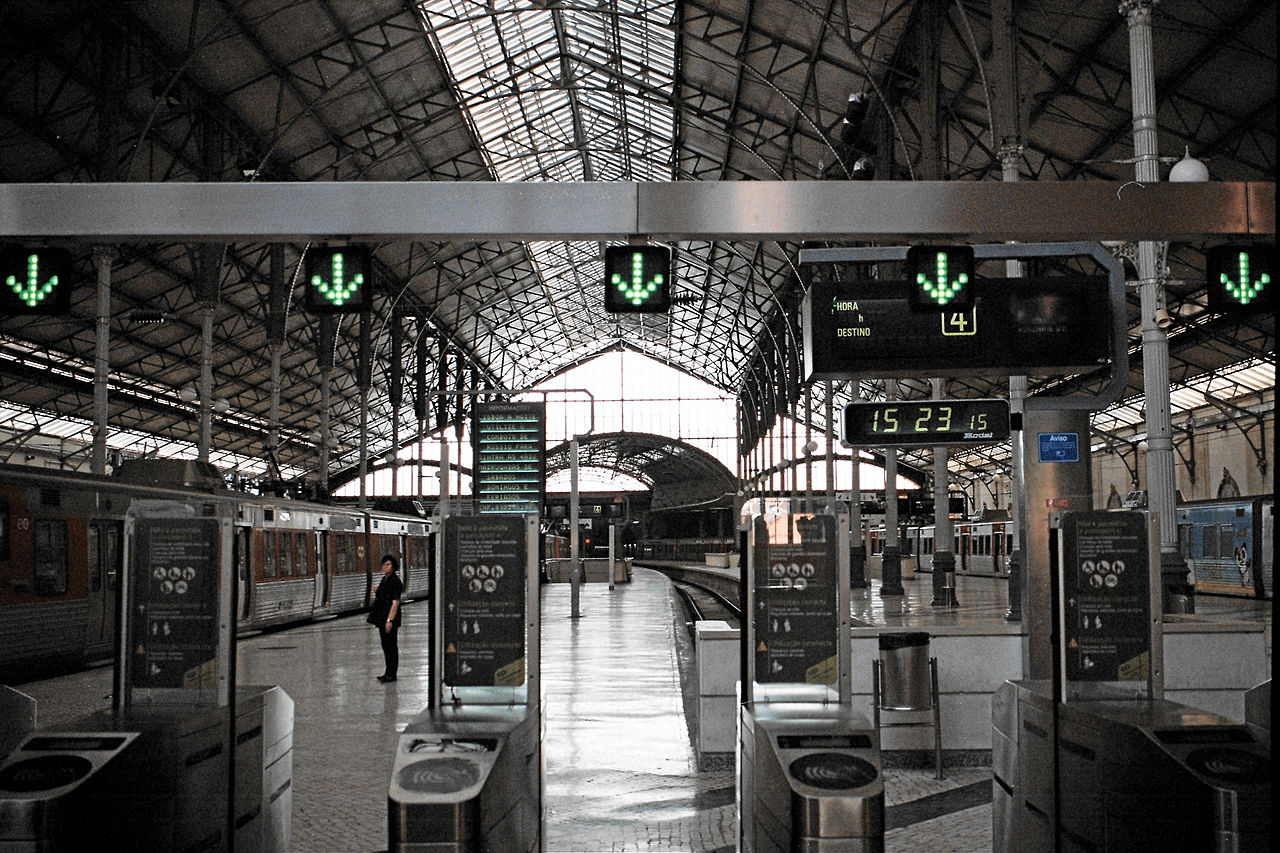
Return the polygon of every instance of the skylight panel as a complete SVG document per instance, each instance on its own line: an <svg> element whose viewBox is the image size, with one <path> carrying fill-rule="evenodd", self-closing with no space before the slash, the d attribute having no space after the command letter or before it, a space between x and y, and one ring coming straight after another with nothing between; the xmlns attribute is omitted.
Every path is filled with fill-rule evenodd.
<svg viewBox="0 0 1280 853"><path fill-rule="evenodd" d="M668 99L674 82L674 0L622 0L607 7L567 6L544 10L525 3L472 0L425 0L419 4L425 22L441 52L496 177L501 181L669 180L673 158L674 114Z"/></svg>

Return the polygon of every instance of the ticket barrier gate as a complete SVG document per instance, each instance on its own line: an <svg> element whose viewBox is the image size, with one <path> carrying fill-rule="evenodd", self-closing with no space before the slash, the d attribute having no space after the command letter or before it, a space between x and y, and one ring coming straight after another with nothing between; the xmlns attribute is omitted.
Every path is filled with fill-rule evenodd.
<svg viewBox="0 0 1280 853"><path fill-rule="evenodd" d="M525 851L538 849L542 785L539 714L526 713L525 707L501 708L468 709L464 714L427 712L402 731L394 762L389 792L390 853L463 853L467 851Z"/></svg>
<svg viewBox="0 0 1280 853"><path fill-rule="evenodd" d="M22 851L61 851L105 849L96 835L86 831L85 818L99 811L101 796L120 780L111 765L139 736L138 732L49 731L28 734L0 764L0 853L18 853Z"/></svg>
<svg viewBox="0 0 1280 853"><path fill-rule="evenodd" d="M538 518L533 515L443 515L432 601L429 705L400 732L387 793L389 853L457 853L487 851L530 853L541 849L543 785L538 564Z"/></svg>
<svg viewBox="0 0 1280 853"><path fill-rule="evenodd" d="M741 710L740 787L744 848L762 853L824 853L831 850L846 853L876 853L884 850L884 792L877 731L865 718L840 708L774 703Z"/></svg>
<svg viewBox="0 0 1280 853"><path fill-rule="evenodd" d="M1122 698L1073 701L1059 706L1057 802L1060 850L1067 851L1133 851L1196 850L1237 853L1270 850L1271 814L1271 749L1269 732L1167 700ZM1047 681L1016 681L1001 686L993 703L993 769L994 773L993 844L996 853L1052 848L1055 792L1051 687Z"/></svg>

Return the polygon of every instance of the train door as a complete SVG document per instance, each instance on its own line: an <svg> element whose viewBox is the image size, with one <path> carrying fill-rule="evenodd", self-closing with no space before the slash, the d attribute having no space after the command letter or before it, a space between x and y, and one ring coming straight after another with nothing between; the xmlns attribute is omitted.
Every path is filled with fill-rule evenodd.
<svg viewBox="0 0 1280 853"><path fill-rule="evenodd" d="M117 608L117 592L122 562L122 522L109 520L94 520L89 523L88 550L88 613L85 642L88 648L111 646L114 640Z"/></svg>
<svg viewBox="0 0 1280 853"><path fill-rule="evenodd" d="M253 590L251 566L251 551L250 547L252 528L247 526L236 526L233 541L233 558L236 568L238 604L239 611L238 618L243 621L249 619L252 613L252 594Z"/></svg>
<svg viewBox="0 0 1280 853"><path fill-rule="evenodd" d="M321 608L328 606L330 588L328 550L329 536L326 530L313 531L315 559L315 588L314 607Z"/></svg>

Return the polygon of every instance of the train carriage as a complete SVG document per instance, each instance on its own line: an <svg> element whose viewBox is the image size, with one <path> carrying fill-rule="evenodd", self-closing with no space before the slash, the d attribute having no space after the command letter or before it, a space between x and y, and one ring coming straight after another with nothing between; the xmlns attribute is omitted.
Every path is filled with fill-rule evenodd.
<svg viewBox="0 0 1280 853"><path fill-rule="evenodd" d="M1221 594L1265 598L1272 597L1272 579L1274 556L1274 496L1220 499L1185 503L1177 508L1180 552L1187 558L1197 593Z"/></svg>
<svg viewBox="0 0 1280 853"><path fill-rule="evenodd" d="M124 520L133 499L230 503L233 522L232 566L237 582L237 629L239 633L367 609L378 568L373 562L388 552L402 559L407 599L427 595L434 562L429 523L422 518L352 508L252 496L226 490L218 470L201 463L175 460L131 460L115 478L0 464L0 681L11 682L110 658L114 647L119 582L123 575Z"/></svg>

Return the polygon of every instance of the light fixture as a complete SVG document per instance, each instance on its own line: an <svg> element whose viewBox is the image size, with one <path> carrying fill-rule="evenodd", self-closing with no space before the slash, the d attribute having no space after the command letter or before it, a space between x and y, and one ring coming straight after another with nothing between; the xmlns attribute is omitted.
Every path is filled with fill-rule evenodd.
<svg viewBox="0 0 1280 853"><path fill-rule="evenodd" d="M178 392L179 397L183 402L190 403L194 402L198 397L198 392L193 384L188 383L180 388Z"/></svg>
<svg viewBox="0 0 1280 853"><path fill-rule="evenodd" d="M1172 166L1169 176L1169 182L1206 182L1210 179L1208 169L1204 162L1191 156L1189 152L1189 147L1185 147L1184 157Z"/></svg>
<svg viewBox="0 0 1280 853"><path fill-rule="evenodd" d="M1173 319L1169 312L1164 308L1158 308L1154 315L1154 322L1158 329L1167 329L1172 325Z"/></svg>
<svg viewBox="0 0 1280 853"><path fill-rule="evenodd" d="M215 412L219 414L225 414L230 408L230 403L224 398L218 398L213 401L212 407Z"/></svg>

